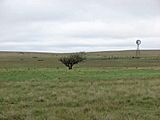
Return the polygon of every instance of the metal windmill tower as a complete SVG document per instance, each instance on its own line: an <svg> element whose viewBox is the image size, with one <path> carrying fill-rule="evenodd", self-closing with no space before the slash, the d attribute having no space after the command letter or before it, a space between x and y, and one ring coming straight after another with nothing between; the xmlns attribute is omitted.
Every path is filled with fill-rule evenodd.
<svg viewBox="0 0 160 120"><path fill-rule="evenodd" d="M141 40L137 40L136 42L137 46L136 55L136 57L140 57L140 48Z"/></svg>

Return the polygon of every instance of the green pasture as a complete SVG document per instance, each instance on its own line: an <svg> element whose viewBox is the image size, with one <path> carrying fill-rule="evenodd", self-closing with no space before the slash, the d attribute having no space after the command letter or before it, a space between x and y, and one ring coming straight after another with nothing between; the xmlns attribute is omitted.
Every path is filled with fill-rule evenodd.
<svg viewBox="0 0 160 120"><path fill-rule="evenodd" d="M142 51L141 58L134 58L135 51L126 51L122 52L110 52L88 53L86 55L86 61L74 66L73 70L69 70L58 61L59 57L68 54L27 53L16 53L4 52L0 53L0 120L159 120L160 116L160 55L159 57L160 51Z"/></svg>

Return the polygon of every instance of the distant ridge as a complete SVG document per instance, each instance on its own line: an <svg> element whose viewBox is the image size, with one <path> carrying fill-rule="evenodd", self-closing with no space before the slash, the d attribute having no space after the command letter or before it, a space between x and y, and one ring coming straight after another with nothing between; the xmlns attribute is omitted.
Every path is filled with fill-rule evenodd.
<svg viewBox="0 0 160 120"><path fill-rule="evenodd" d="M34 52L30 51L0 51L0 53L32 53L45 54L45 53L50 54L50 53L53 54L53 53L58 54L62 54L60 53L65 54L62 52L44 52L46 51L43 52L39 51L41 52L37 51L32 51ZM110 52L134 52L137 50L112 50L108 51L78 51L80 52L93 53L97 53ZM151 49L146 50L148 49L144 50L140 50L143 52L149 52L153 51L151 52L156 51L156 52L159 51L160 53L160 48L159 50L157 49L154 50L153 48L153 50ZM74 52L64 52L67 53L76 53Z"/></svg>
<svg viewBox="0 0 160 120"><path fill-rule="evenodd" d="M135 56L136 50L121 50L119 51L100 51L90 52L86 52L87 55L91 55L104 56ZM14 51L0 51L0 57L3 53L3 56L8 55L14 55L12 54L16 55L29 54L29 55L33 54L33 55L37 54L46 55L52 55L57 54L55 55L70 54L68 53L59 53L43 52L30 52ZM160 56L160 50L141 50L141 56Z"/></svg>

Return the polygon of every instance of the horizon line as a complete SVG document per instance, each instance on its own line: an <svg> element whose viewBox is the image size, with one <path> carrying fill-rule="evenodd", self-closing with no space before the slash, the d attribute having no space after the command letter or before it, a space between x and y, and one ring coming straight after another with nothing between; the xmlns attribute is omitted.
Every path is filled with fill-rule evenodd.
<svg viewBox="0 0 160 120"><path fill-rule="evenodd" d="M67 52L62 52L52 51L54 52L48 51L37 51L27 50L29 51L25 50L27 51L23 50L25 51L21 50L10 50L12 51L8 50L0 50L0 53L4 52L13 53L11 52L15 53L13 52L18 53L22 53L20 52L25 53L56 53L54 54L59 53L73 53L84 52L88 53L92 52L90 53L95 52L121 52L125 51L123 52L128 51L136 51L136 49L123 49L119 50L102 50L88 51L81 51ZM160 51L160 49L156 48L154 49L141 49L141 51Z"/></svg>

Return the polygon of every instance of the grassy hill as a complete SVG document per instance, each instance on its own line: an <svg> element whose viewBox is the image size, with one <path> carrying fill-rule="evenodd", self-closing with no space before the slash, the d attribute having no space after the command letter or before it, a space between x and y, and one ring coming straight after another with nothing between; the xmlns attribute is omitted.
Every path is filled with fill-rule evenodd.
<svg viewBox="0 0 160 120"><path fill-rule="evenodd" d="M153 67L160 66L159 64L160 58L160 50L150 51L145 50L147 51L141 51L141 59L136 59L132 58L135 56L135 51L118 51L96 52L92 52L86 53L86 57L88 59L83 63L77 66L80 67ZM14 52L0 52L0 68L20 68L24 67L39 68L58 68L65 67L57 60L62 56L66 55L68 54L52 53L34 53Z"/></svg>

